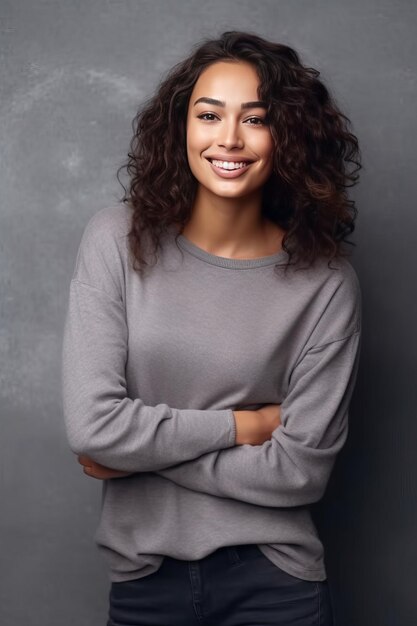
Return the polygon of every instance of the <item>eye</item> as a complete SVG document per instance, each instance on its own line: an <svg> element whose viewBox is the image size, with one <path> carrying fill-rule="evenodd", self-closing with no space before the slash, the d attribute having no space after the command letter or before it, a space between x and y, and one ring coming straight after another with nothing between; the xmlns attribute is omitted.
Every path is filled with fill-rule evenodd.
<svg viewBox="0 0 417 626"><path fill-rule="evenodd" d="M247 121L254 120L260 123L254 124L249 124L252 125L264 125L265 123L265 121L263 119L255 117L252 117L247 120Z"/></svg>
<svg viewBox="0 0 417 626"><path fill-rule="evenodd" d="M214 114L208 113L203 113L205 114L201 114L197 116L199 119L203 119L207 116L216 117ZM213 121L211 120L205 120L208 121Z"/></svg>

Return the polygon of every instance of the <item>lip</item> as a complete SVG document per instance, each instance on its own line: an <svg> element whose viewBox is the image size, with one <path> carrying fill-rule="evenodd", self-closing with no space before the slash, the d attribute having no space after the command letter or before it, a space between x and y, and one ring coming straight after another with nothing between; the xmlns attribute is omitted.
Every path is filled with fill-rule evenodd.
<svg viewBox="0 0 417 626"><path fill-rule="evenodd" d="M212 163L206 158L210 166L215 173L219 176L223 178L236 178L244 174L250 167L252 162L248 162L248 164L242 168L240 168L233 170L226 170L221 168L217 166ZM215 158L214 156L209 158ZM239 162L238 160L233 162ZM221 160L223 159L218 159Z"/></svg>

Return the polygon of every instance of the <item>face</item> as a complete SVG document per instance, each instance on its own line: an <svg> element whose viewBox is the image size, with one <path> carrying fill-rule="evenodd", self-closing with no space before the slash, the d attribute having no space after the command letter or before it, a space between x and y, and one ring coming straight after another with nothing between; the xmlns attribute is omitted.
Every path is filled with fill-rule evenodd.
<svg viewBox="0 0 417 626"><path fill-rule="evenodd" d="M266 109L259 100L257 92L259 81L255 68L249 63L238 61L220 61L212 64L202 72L195 85L189 101L187 119L187 153L190 169L200 185L206 192L223 197L237 198L258 192L272 173L274 144L266 118Z"/></svg>

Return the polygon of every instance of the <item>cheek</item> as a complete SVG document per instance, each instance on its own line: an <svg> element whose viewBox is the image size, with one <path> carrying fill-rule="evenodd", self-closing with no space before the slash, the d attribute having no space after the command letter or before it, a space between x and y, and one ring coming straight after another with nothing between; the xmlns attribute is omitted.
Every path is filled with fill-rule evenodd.
<svg viewBox="0 0 417 626"><path fill-rule="evenodd" d="M272 138L269 134L269 136L265 137L263 142L262 151L267 161L271 160L272 161L273 160L274 152L274 143Z"/></svg>
<svg viewBox="0 0 417 626"><path fill-rule="evenodd" d="M187 132L187 145L190 150L196 150L194 151L202 150L209 142L209 133L204 129L200 126L196 126L191 123Z"/></svg>
<svg viewBox="0 0 417 626"><path fill-rule="evenodd" d="M187 128L186 143L186 147L188 164L190 169L192 173L197 179L200 177L201 159L201 153L204 151L205 147L201 140L201 134L192 124Z"/></svg>

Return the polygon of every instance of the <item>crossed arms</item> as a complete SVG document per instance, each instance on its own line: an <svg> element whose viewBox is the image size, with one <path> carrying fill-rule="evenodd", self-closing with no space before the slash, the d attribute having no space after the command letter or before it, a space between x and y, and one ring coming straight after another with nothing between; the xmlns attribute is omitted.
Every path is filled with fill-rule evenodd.
<svg viewBox="0 0 417 626"><path fill-rule="evenodd" d="M348 409L355 382L360 352L360 329L339 338L310 347L293 369L287 394L280 407L280 423L261 445L236 444L237 423L232 409L198 410L173 408L161 403L154 407L144 405L140 398L128 399L124 374L127 338L125 315L122 303L92 285L73 279L70 290L70 306L65 325L62 362L64 415L70 446L85 466L100 469L104 473L97 478L122 478L132 473L153 472L183 487L224 498L231 498L263 506L282 507L305 505L319 500L324 492L337 455L346 440L348 429ZM115 470L116 475L104 474ZM94 475L90 469L85 474Z"/></svg>

